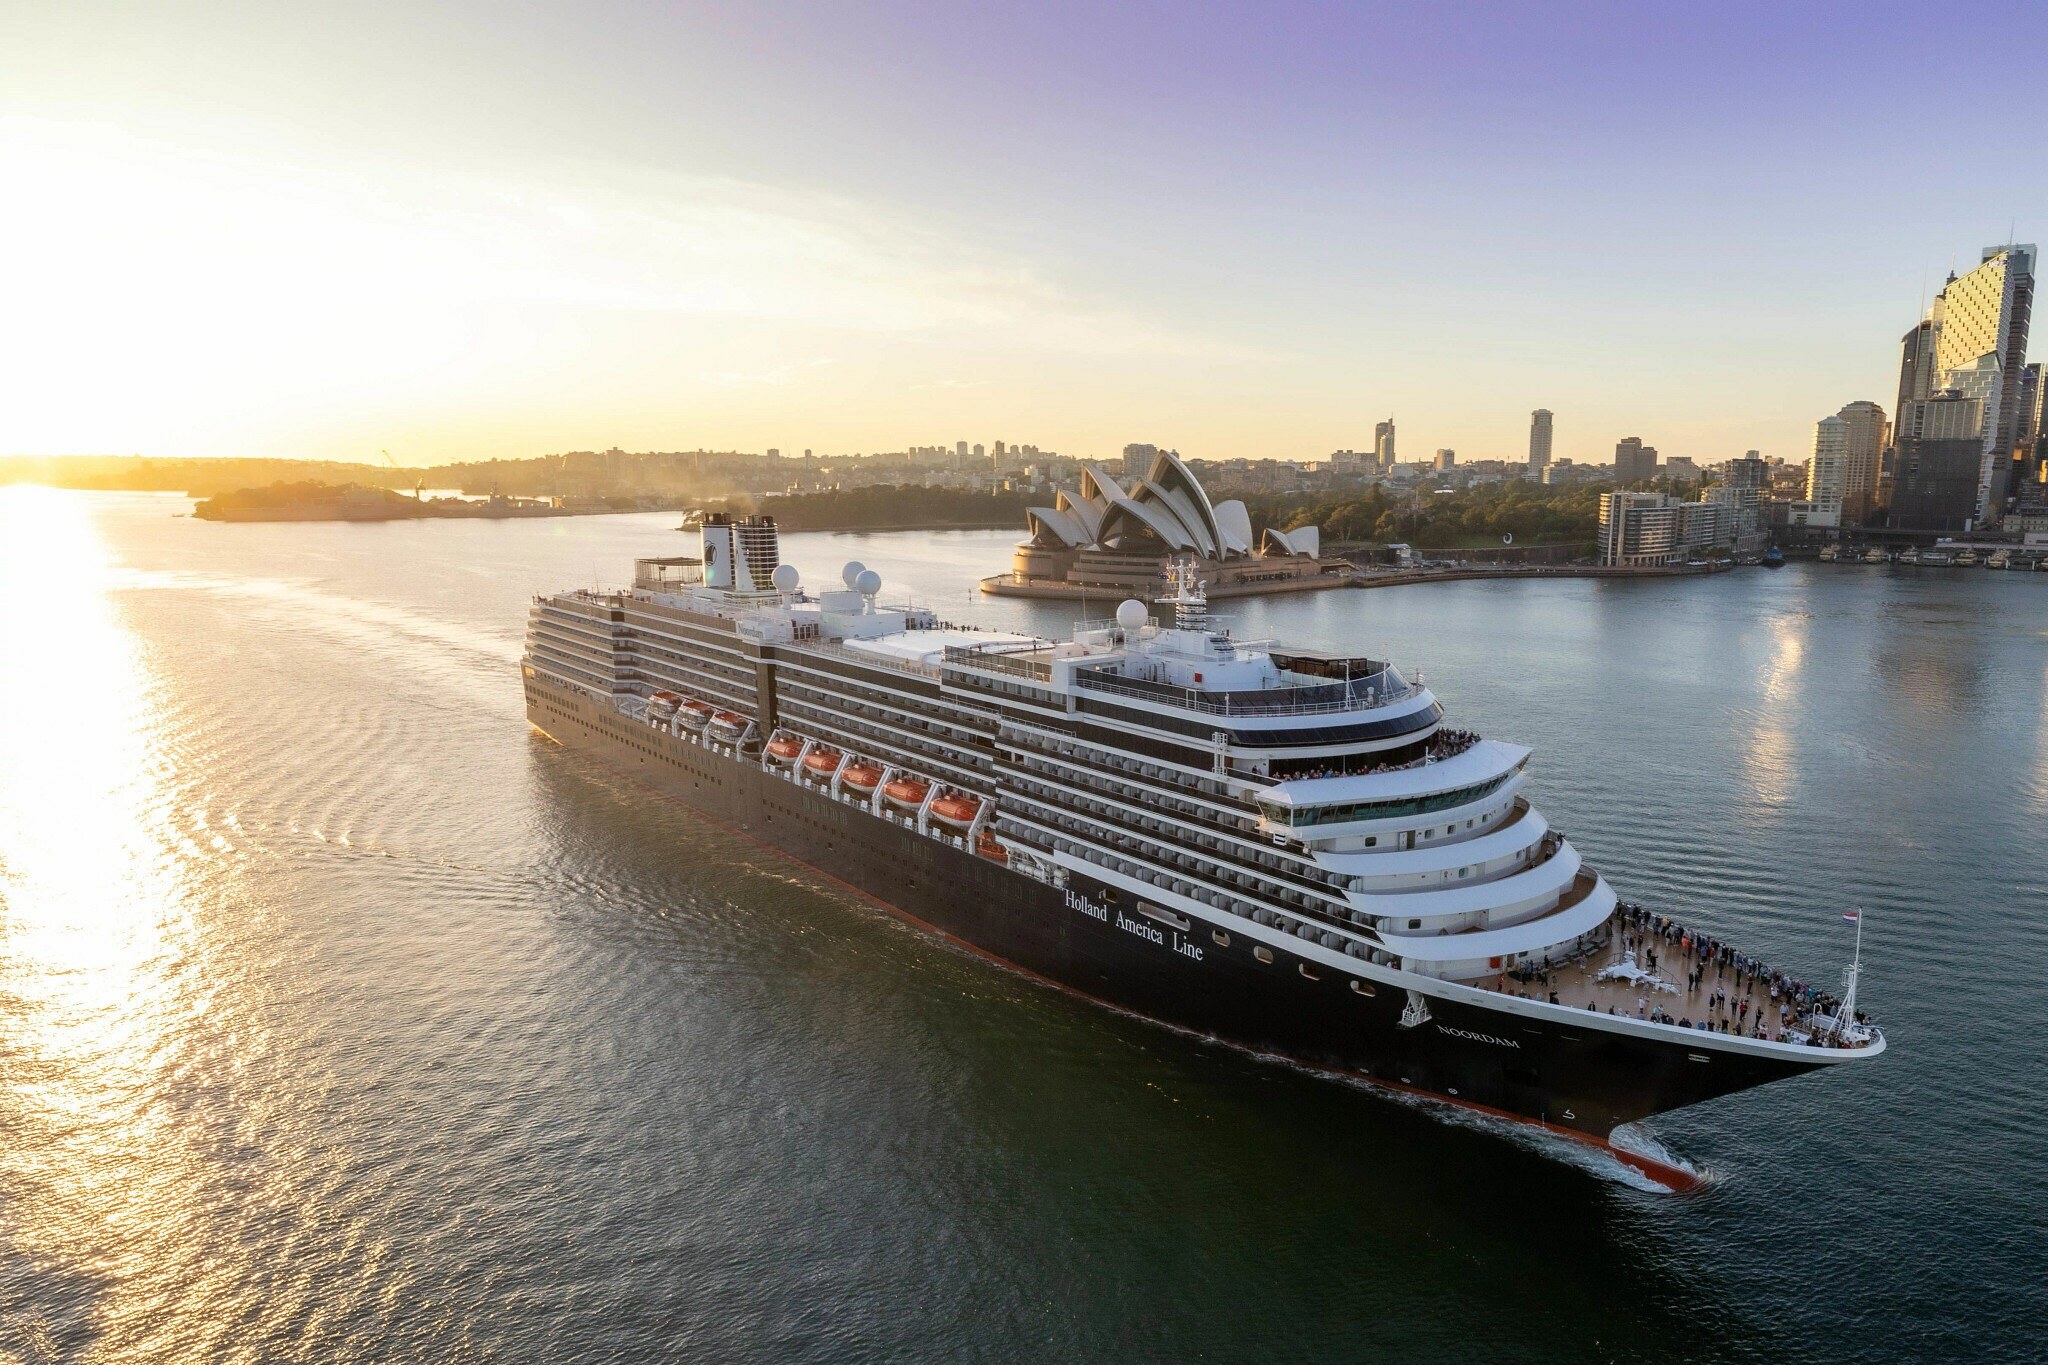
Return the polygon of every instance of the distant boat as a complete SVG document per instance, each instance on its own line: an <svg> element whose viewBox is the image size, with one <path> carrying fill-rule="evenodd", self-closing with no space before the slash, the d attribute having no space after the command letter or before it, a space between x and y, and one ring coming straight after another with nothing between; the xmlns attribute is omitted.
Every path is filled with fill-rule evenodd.
<svg viewBox="0 0 2048 1365"><path fill-rule="evenodd" d="M1959 566L1976 566L1980 561L1980 556L1974 549L1964 548L1955 555L1954 563Z"/></svg>
<svg viewBox="0 0 2048 1365"><path fill-rule="evenodd" d="M1839 559L1840 551L1837 545L1831 544L1822 548L1818 556L1819 560L1826 562L1833 562Z"/></svg>
<svg viewBox="0 0 2048 1365"><path fill-rule="evenodd" d="M1782 568L1786 561L1783 553L1777 546L1771 546L1763 555L1760 561L1763 567L1770 569Z"/></svg>
<svg viewBox="0 0 2048 1365"><path fill-rule="evenodd" d="M2000 570L2009 569L2011 561L2007 551L1996 551L1985 561L1988 568Z"/></svg>
<svg viewBox="0 0 2048 1365"><path fill-rule="evenodd" d="M1917 561L1920 565L1931 566L1952 566L1956 561L1952 553L1946 550L1929 548L1921 551Z"/></svg>
<svg viewBox="0 0 2048 1365"><path fill-rule="evenodd" d="M1879 547L1872 547L1862 556L1864 563L1877 564L1882 564L1887 562L1889 558L1885 550Z"/></svg>

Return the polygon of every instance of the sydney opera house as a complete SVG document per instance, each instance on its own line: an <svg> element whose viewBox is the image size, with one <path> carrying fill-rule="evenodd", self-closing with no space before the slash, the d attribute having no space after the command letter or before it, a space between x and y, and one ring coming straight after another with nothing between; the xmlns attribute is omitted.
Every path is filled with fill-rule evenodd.
<svg viewBox="0 0 2048 1365"><path fill-rule="evenodd" d="M1256 534L1244 503L1235 499L1212 503L1186 464L1172 452L1160 452L1143 476L1118 479L1096 464L1083 465L1078 488L1057 488L1054 505L1027 509L1029 536L1015 550L1012 572L982 580L985 593L1065 597L1098 593L1151 598L1165 591L1165 567L1175 556L1192 556L1199 562L1201 579L1212 597L1330 586L1349 566L1320 559L1320 528L1310 526L1284 532L1270 527Z"/></svg>

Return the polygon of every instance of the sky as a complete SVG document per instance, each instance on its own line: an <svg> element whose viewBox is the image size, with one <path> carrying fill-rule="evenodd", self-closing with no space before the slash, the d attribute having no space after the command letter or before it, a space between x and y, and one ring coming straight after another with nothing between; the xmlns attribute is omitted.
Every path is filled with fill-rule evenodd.
<svg viewBox="0 0 2048 1365"><path fill-rule="evenodd" d="M1898 339L1945 274L1994 242L2048 239L2043 7L1861 4L1008 4L443 0L337 5L17 0L0 11L0 454L258 455L433 462L607 448L863 451L1002 439L1088 456L1150 441L1202 458L1307 458L1370 445L1375 420L1396 418L1403 457L1523 458L1530 409L1555 411L1557 455L1605 463L1624 434L1706 462L1753 449L1803 459L1815 420L1858 398L1892 404Z"/></svg>

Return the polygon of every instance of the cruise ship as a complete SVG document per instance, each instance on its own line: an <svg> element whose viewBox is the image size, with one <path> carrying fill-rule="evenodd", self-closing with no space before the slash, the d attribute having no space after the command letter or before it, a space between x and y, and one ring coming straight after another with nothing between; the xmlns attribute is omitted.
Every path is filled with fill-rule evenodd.
<svg viewBox="0 0 2048 1365"><path fill-rule="evenodd" d="M1221 1042L1534 1125L1596 1145L1669 1185L1687 1178L1615 1131L1647 1117L1806 1071L1865 1061L1884 1051L1885 1037L1854 1005L1853 974L1843 1000L1619 897L1528 800L1528 747L1447 727L1443 705L1422 680L1383 660L1238 639L1209 612L1192 562L1175 561L1173 591L1155 608L1134 600L1056 640L949 625L921 607L884 605L880 575L856 562L815 592L784 562L772 519L707 517L699 556L638 560L630 587L544 594L533 601L522 668L529 720L559 744L596 754L714 820L815 868L985 956L1107 1005Z"/></svg>

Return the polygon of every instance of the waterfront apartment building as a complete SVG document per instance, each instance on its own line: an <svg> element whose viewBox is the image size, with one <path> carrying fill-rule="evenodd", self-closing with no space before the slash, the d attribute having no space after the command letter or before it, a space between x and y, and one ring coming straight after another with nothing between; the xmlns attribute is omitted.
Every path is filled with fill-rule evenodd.
<svg viewBox="0 0 2048 1365"><path fill-rule="evenodd" d="M1738 556L1763 553L1769 543L1769 526L1765 511L1761 483L1742 485L1722 482L1702 491L1700 503L1721 506L1722 525L1718 530L1725 539L1726 547Z"/></svg>
<svg viewBox="0 0 2048 1365"><path fill-rule="evenodd" d="M1655 447L1645 445L1639 437L1632 436L1621 439L1616 446L1614 471L1617 484L1625 488L1638 483L1648 481L1656 476L1657 452Z"/></svg>
<svg viewBox="0 0 2048 1365"><path fill-rule="evenodd" d="M1541 471L1550 465L1552 457L1553 425L1553 415L1550 410L1538 409L1532 413L1529 441L1528 462L1532 477L1541 478Z"/></svg>
<svg viewBox="0 0 2048 1365"><path fill-rule="evenodd" d="M1603 565L1631 568L1669 567L1732 545L1736 523L1727 506L1717 501L1687 502L1667 494L1618 490L1602 495L1600 505L1600 560Z"/></svg>

